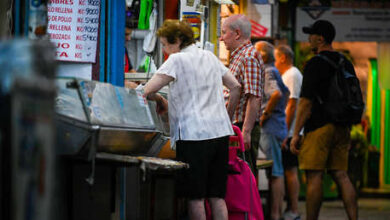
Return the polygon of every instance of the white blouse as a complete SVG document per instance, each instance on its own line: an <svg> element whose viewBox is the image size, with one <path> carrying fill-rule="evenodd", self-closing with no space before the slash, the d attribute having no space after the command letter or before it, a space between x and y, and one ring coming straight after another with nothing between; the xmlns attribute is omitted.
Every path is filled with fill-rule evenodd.
<svg viewBox="0 0 390 220"><path fill-rule="evenodd" d="M229 71L212 52L197 48L195 45L190 45L177 53L171 54L168 58L156 72L156 74L164 74L175 78L169 83L168 106L168 110L170 125L171 144L173 145L177 140L206 140L231 135L233 134L232 126L226 109L223 94L223 89L222 76Z"/></svg>

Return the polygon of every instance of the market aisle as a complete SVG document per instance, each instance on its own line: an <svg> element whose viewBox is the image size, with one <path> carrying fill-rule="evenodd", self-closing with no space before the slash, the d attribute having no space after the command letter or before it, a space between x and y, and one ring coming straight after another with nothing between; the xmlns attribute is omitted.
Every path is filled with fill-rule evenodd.
<svg viewBox="0 0 390 220"><path fill-rule="evenodd" d="M390 220L390 199L378 198L360 198L358 202L359 208L359 220ZM324 201L321 208L319 220L344 220L348 218L345 212L342 200L331 200L329 201ZM306 219L305 218L305 201L299 201L299 209L302 214L302 220Z"/></svg>

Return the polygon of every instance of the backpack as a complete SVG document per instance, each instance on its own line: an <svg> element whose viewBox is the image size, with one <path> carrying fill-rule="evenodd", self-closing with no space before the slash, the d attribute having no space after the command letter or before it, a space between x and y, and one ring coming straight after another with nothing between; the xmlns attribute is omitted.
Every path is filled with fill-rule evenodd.
<svg viewBox="0 0 390 220"><path fill-rule="evenodd" d="M331 77L329 87L327 93L326 100L322 100L317 94L318 101L323 108L326 115L330 120L332 122L336 124L344 124L349 125L359 123L361 122L361 118L365 107L363 100L362 94L359 81L355 74L349 72L345 67L345 60L344 56L340 54L339 63L336 63L327 57L319 54L317 56L324 60L329 64L335 69L335 74Z"/></svg>

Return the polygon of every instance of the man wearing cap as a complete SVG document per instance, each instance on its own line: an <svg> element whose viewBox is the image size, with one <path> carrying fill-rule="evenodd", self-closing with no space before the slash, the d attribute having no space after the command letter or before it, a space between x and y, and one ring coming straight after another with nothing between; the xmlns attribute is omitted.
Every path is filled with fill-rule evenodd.
<svg viewBox="0 0 390 220"><path fill-rule="evenodd" d="M348 158L348 150L350 138L350 126L331 123L327 117L319 100L326 98L329 85L333 74L335 74L335 70L325 59L318 56L315 56L308 61L304 69L300 100L298 107L295 127L290 146L292 152L298 155L300 169L305 171L307 180L306 203L306 220L313 220L318 219L323 195L322 186L323 175L325 170L330 174L338 186L349 219L353 220L357 219L357 204L356 193L351 183L347 174ZM315 53L326 57L334 62L338 63L341 58L341 54L333 50L332 43L335 37L335 28L329 21L323 20L317 20L313 25L303 28L303 32L309 35L309 41L311 49ZM353 66L345 57L346 62L345 67L349 72L355 74ZM299 131L305 127L303 140L300 142Z"/></svg>

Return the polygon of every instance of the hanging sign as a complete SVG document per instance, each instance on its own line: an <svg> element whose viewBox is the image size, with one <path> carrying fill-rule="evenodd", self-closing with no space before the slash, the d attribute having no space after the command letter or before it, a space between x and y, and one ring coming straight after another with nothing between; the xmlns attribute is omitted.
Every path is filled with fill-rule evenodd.
<svg viewBox="0 0 390 220"><path fill-rule="evenodd" d="M272 5L270 4L255 4L248 2L249 6L247 10L247 15L250 20L251 24L251 37L272 37Z"/></svg>
<svg viewBox="0 0 390 220"><path fill-rule="evenodd" d="M194 33L194 37L196 41L200 41L201 39L201 32L202 24L201 15L197 10L200 6L200 0L181 0L180 3L180 19L189 23Z"/></svg>
<svg viewBox="0 0 390 220"><path fill-rule="evenodd" d="M320 7L297 7L296 12L296 41L308 41L308 35L302 32L302 27L311 25L317 20L321 19L328 20L335 26L336 32L335 41L365 41L386 42L390 40L390 12L389 8L342 8Z"/></svg>
<svg viewBox="0 0 390 220"><path fill-rule="evenodd" d="M63 61L70 61L94 63L96 62L96 52L98 35L99 23L100 0L48 0L47 10L48 12L48 25L47 30L50 40L55 44L56 50L56 59Z"/></svg>

